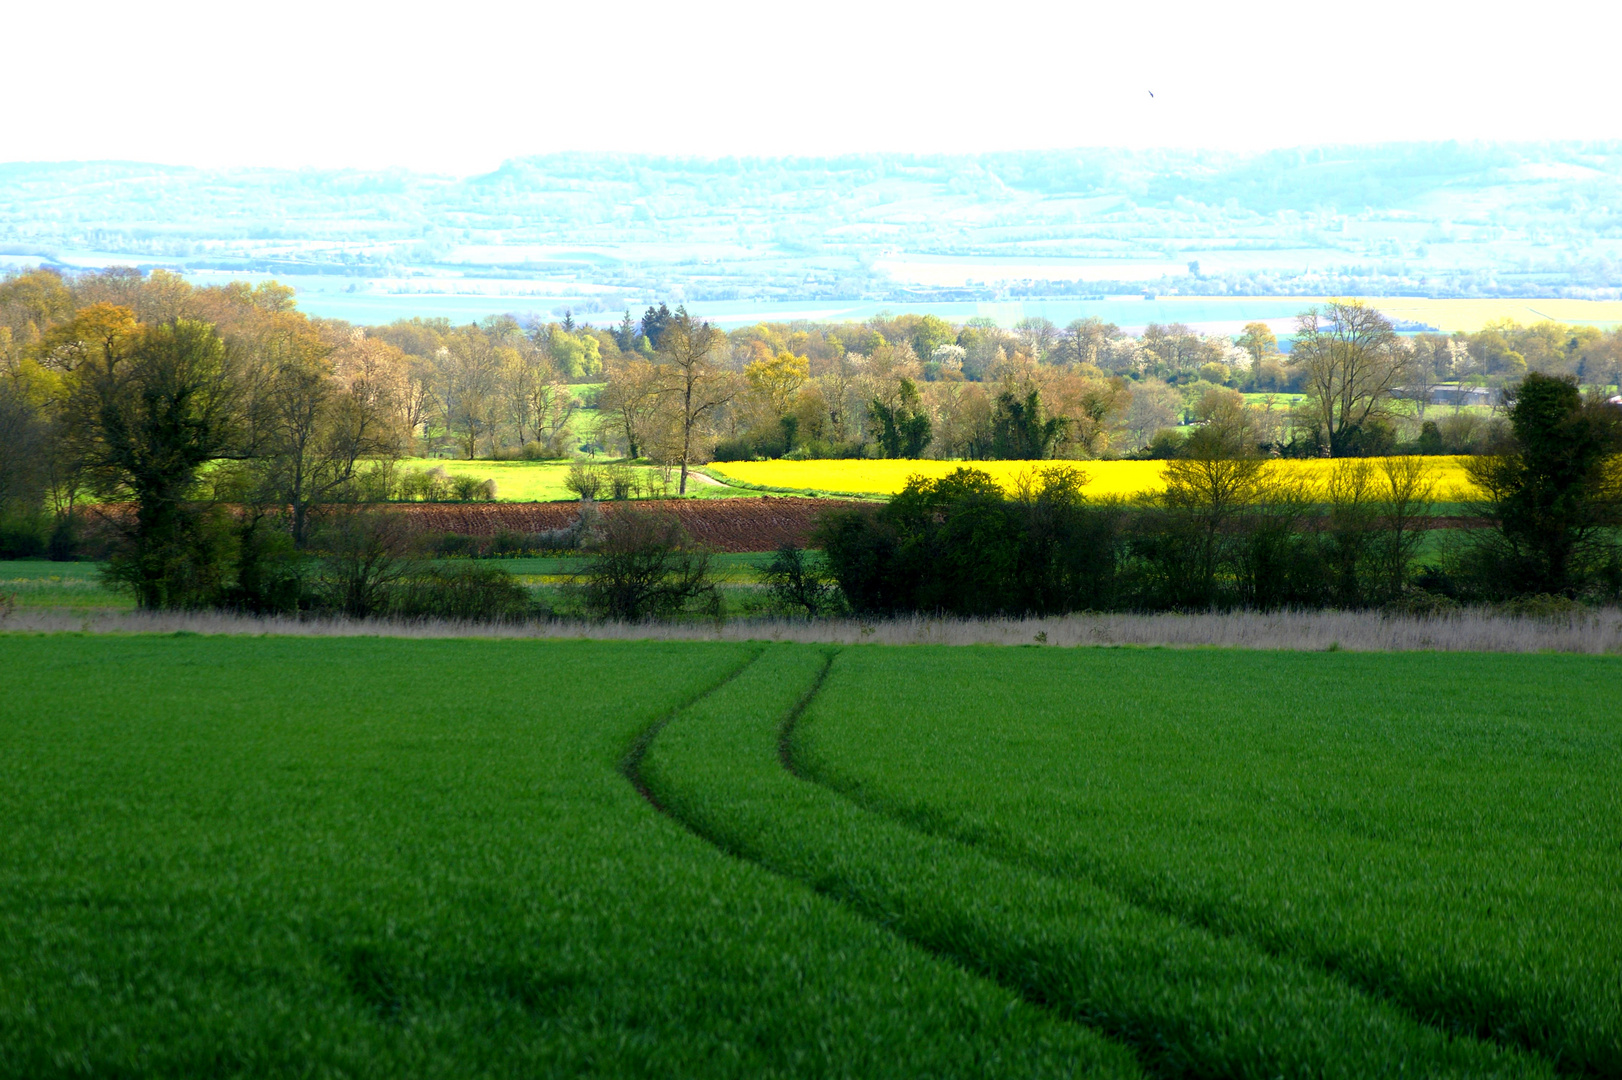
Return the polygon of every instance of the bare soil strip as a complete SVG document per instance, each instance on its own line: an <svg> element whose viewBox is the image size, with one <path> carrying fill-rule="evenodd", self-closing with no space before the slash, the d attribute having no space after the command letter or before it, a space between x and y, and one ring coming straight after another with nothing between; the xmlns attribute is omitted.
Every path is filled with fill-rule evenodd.
<svg viewBox="0 0 1622 1080"><path fill-rule="evenodd" d="M674 515L694 540L718 552L737 553L772 551L788 543L807 547L820 515L832 509L873 504L822 498L766 495L723 499L661 499L595 502L597 511L609 517L628 509ZM404 515L412 534L453 534L488 537L500 532L535 533L566 528L579 517L580 501L533 503L382 503L379 508ZM90 508L91 529L104 518L109 524L129 512L123 505Z"/></svg>

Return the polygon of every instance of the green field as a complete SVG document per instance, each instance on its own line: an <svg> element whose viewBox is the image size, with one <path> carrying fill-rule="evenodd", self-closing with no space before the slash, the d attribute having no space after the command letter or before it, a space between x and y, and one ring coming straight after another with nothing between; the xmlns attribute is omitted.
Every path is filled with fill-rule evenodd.
<svg viewBox="0 0 1622 1080"><path fill-rule="evenodd" d="M53 562L41 560L0 560L0 601L7 599L19 610L81 611L134 609L132 593L111 588L105 582L102 562ZM486 564L509 572L535 596L548 602L557 602L561 596L557 589L590 563L588 556L500 558ZM741 612L757 592L758 569L773 561L774 553L719 553L711 556L712 576L720 586L729 611ZM460 565L463 560L433 560L440 566Z"/></svg>
<svg viewBox="0 0 1622 1080"><path fill-rule="evenodd" d="M651 723L724 680L759 651L752 646L285 639L0 636L0 999L0 1075L556 1075L761 1076L934 1074L1028 1076L1099 1064L1101 1075L1135 1075L1130 1055L907 943L798 885L726 857L647 805L617 768Z"/></svg>
<svg viewBox="0 0 1622 1080"><path fill-rule="evenodd" d="M101 562L59 562L39 560L0 560L0 598L9 598L19 608L47 609L63 611L101 609L134 609L134 598L131 594L112 591L104 584Z"/></svg>
<svg viewBox="0 0 1622 1080"><path fill-rule="evenodd" d="M1622 1059L1617 979L1622 920L1622 722L1613 701L1622 660L1606 657L790 646L786 645L0 634L0 1076L129 1075L1286 1076L1615 1074Z"/></svg>
<svg viewBox="0 0 1622 1080"><path fill-rule="evenodd" d="M1213 653L1020 650L1014 654L983 650L921 653L903 671L867 650L849 651L801 727L804 768L873 811L1057 880L1093 883L1142 908L1323 970L1415 1017L1540 1051L1571 1071L1622 1075L1622 711L1616 702L1622 663L1612 657L1248 654L1212 682ZM999 723L989 724L978 686L996 685Z"/></svg>
<svg viewBox="0 0 1622 1080"><path fill-rule="evenodd" d="M503 502L541 502L577 500L579 496L564 486L574 461L513 461L417 458L400 460L400 468L415 470L441 468L449 475L496 481L496 500ZM743 497L758 493L725 485L705 475L694 472L689 476L688 497L706 498ZM628 466L644 489L641 497L657 497L666 489L658 486L664 476L656 466ZM675 498L679 474L672 469L667 483L667 496ZM611 463L605 459L593 463L605 468Z"/></svg>

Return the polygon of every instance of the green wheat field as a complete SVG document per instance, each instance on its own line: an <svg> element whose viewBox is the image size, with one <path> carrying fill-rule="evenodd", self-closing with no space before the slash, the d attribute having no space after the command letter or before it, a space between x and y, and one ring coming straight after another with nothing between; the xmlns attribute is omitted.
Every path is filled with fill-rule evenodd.
<svg viewBox="0 0 1622 1080"><path fill-rule="evenodd" d="M640 642L4 634L0 649L0 1076L235 1076L1297 1077L1622 1075L1622 657L1598 656Z"/></svg>

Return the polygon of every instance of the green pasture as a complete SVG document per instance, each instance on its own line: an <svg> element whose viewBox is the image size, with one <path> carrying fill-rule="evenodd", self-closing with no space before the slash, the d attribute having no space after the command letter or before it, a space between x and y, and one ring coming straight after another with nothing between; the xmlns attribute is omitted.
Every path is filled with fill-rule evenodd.
<svg viewBox="0 0 1622 1080"><path fill-rule="evenodd" d="M18 609L69 611L128 610L134 607L133 594L107 586L100 562L52 562L40 560L0 561L0 602L7 600ZM505 570L540 599L567 609L570 601L562 589L590 564L589 556L505 558L486 560L488 565ZM728 613L745 614L759 604L758 571L776 556L769 553L719 553L711 556L712 575L719 586ZM456 566L464 560L433 560L441 566Z"/></svg>
<svg viewBox="0 0 1622 1080"><path fill-rule="evenodd" d="M521 583L532 586L555 583L567 580L590 564L590 556L562 556L558 557L534 557L487 560L488 564L504 569L515 576ZM757 553L718 553L711 556L710 563L714 577L722 584L754 584L757 580L756 571L766 566L777 556L771 552ZM454 565L455 560L441 560L442 564Z"/></svg>
<svg viewBox="0 0 1622 1080"><path fill-rule="evenodd" d="M462 476L497 482L496 499L501 502L544 502L577 500L579 496L564 486L574 460L514 461L474 459L406 458L399 462L400 468L413 469L442 468L448 476ZM676 497L680 473L676 470L669 470L668 488L660 486L665 473L658 466L628 465L643 487L643 497ZM757 493L720 483L707 476L690 472L687 497L707 498L748 496ZM589 463L605 468L612 464L608 458ZM668 495L658 494L668 490Z"/></svg>
<svg viewBox="0 0 1622 1080"><path fill-rule="evenodd" d="M7 598L19 608L63 610L118 609L134 608L133 595L108 589L104 583L101 563L85 562L59 562L40 560L0 561L0 598Z"/></svg>
<svg viewBox="0 0 1622 1080"><path fill-rule="evenodd" d="M1622 660L1608 657L1330 654L668 643L0 635L0 1076L216 1074L775 1076L1538 1076L1617 1073L1622 1054L1617 975L1622 954L1622 714L1613 706Z"/></svg>

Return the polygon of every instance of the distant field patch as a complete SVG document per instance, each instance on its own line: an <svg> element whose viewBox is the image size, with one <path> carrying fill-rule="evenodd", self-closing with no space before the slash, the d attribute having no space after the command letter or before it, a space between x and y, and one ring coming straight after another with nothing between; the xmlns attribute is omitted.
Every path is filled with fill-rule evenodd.
<svg viewBox="0 0 1622 1080"><path fill-rule="evenodd" d="M1602 301L1559 299L1443 299L1372 297L1367 301L1391 319L1426 323L1446 332L1460 331L1474 333L1489 323L1510 319L1524 326L1548 321L1603 326L1622 322L1622 301Z"/></svg>
<svg viewBox="0 0 1622 1080"><path fill-rule="evenodd" d="M565 485L574 461L564 460L526 461L408 458L400 462L401 468L418 469L442 468L447 476L496 481L496 501L507 502L548 502L574 500L579 496ZM665 490L671 497L676 494L679 476L676 470L671 470L667 478L658 466L629 466L645 498ZM689 497L709 498L731 496L740 493L720 486L702 476L690 476L688 490ZM606 468L607 461L594 463Z"/></svg>
<svg viewBox="0 0 1622 1080"><path fill-rule="evenodd" d="M0 598L7 598L19 608L69 610L84 610L134 607L134 598L130 593L108 589L102 571L103 564L88 562L57 562L38 560L0 561Z"/></svg>
<svg viewBox="0 0 1622 1080"><path fill-rule="evenodd" d="M764 461L719 463L707 467L712 474L761 487L887 496L899 492L913 475L936 479L964 466L985 470L1005 488L1033 470L1067 466L1080 469L1090 477L1085 490L1091 496L1128 496L1164 490L1163 461L1005 461L971 462L927 460L859 460ZM1426 459L1436 467L1440 496L1445 500L1468 486L1460 457L1437 457ZM1285 475L1303 477L1317 485L1337 463L1329 460L1280 460L1272 466Z"/></svg>

